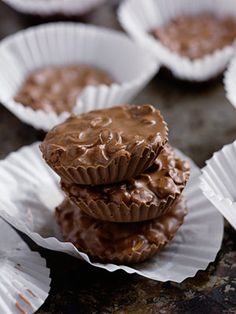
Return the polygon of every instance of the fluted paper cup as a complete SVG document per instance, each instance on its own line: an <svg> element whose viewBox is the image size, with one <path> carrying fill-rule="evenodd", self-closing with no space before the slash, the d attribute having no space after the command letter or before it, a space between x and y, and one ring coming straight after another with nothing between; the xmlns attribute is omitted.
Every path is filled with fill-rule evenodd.
<svg viewBox="0 0 236 314"><path fill-rule="evenodd" d="M159 62L155 60L143 48L139 47L134 43L125 35L119 32L102 28L76 23L51 23L35 27L22 31L3 40L0 46L0 100L4 106L12 112L21 120L37 128L47 131L56 125L64 121L71 113L65 112L59 115L54 112L46 112L42 110L34 110L30 107L26 107L21 104L14 101L14 97L20 88L28 74L35 69L42 68L48 66L60 66L72 64L86 64L100 68L112 75L116 82L109 86L103 85L86 87L79 98L74 108L73 113L78 114L88 111L130 102L130 101L147 83L153 76L159 68Z"/></svg>
<svg viewBox="0 0 236 314"><path fill-rule="evenodd" d="M236 82L236 56L234 56L234 57L230 63L224 77L224 84L226 95L227 98L232 105L236 108L236 88L235 90Z"/></svg>
<svg viewBox="0 0 236 314"><path fill-rule="evenodd" d="M206 162L206 166L202 169L201 182L201 188L204 194L219 211L228 221L236 230L236 190L235 186L236 178L236 170L235 166L236 160L236 141L231 144L226 145L218 152L214 153L213 157Z"/></svg>
<svg viewBox="0 0 236 314"><path fill-rule="evenodd" d="M176 77L187 80L194 81L205 81L214 77L223 72L235 52L236 40L229 46L217 50L213 53L205 56L199 59L193 60L172 51L166 47L158 40L153 37L149 32L153 27L157 27L169 22L172 19L179 15L194 15L204 13L211 13L220 16L231 16L236 18L236 13L235 8L236 4L236 0L200 0L196 1L182 0L125 0L119 9L118 14L119 21L128 34L148 50L161 61L163 65L170 69Z"/></svg>
<svg viewBox="0 0 236 314"><path fill-rule="evenodd" d="M98 6L107 0L48 0L2 0L7 4L16 10L22 13L29 14L44 16L48 16L58 14L69 15L67 16L76 15L81 15Z"/></svg>
<svg viewBox="0 0 236 314"><path fill-rule="evenodd" d="M49 276L50 272L46 265L46 261L36 252L32 252L16 232L4 221L0 217L0 313L5 314L14 314L25 313L30 314L35 313L44 302L48 295L50 288L50 284L51 280Z"/></svg>
<svg viewBox="0 0 236 314"><path fill-rule="evenodd" d="M151 259L146 262L129 267L125 265L107 264L92 262L87 254L78 251L72 243L62 241L56 224L54 215L55 207L61 203L64 197L59 185L59 180L55 173L51 170L42 159L39 149L39 143L20 149L18 152L10 154L5 160L0 162L0 193L1 197L0 208L0 215L16 228L28 235L35 242L43 247L53 250L67 253L85 261L96 267L102 268L112 272L121 269L129 273L135 273L155 280L180 282L187 278L195 275L198 270L206 268L210 262L214 261L217 253L221 246L223 234L223 218L202 193L199 187L199 176L200 172L196 165L190 161L191 169L191 176L184 193L187 206L189 212L184 223L180 228L172 242L164 249ZM177 155L184 159L190 160L178 151Z"/></svg>

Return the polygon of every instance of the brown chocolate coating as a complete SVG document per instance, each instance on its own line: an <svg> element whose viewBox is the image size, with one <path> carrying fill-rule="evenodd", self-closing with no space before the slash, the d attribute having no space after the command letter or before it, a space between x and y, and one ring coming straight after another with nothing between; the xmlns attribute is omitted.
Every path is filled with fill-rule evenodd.
<svg viewBox="0 0 236 314"><path fill-rule="evenodd" d="M202 15L191 16L185 15L179 16L162 26L152 30L151 33L165 46L171 50L183 56L185 56L191 59L198 59L210 54L219 49L232 44L236 37L236 21L231 17L220 18L210 14L200 14Z"/></svg>
<svg viewBox="0 0 236 314"><path fill-rule="evenodd" d="M134 106L125 105L121 106L93 111L77 116L71 116L68 120L52 129L46 136L43 142L40 146L43 156L50 166L55 169L57 167L71 168L84 167L86 170L88 167L107 166L113 161L120 158L130 159L137 156L141 158L144 150L147 149L156 156L158 149L163 147L167 140L168 131L166 125L159 111L150 105Z"/></svg>
<svg viewBox="0 0 236 314"><path fill-rule="evenodd" d="M77 99L85 87L89 85L95 86L101 84L110 85L114 82L109 74L97 68L86 65L71 65L67 66L54 67L52 66L36 70L29 74L20 90L14 98L14 100L26 106L28 106L36 110L40 109L48 112L53 111L59 114L65 111L70 112L72 111Z"/></svg>
<svg viewBox="0 0 236 314"><path fill-rule="evenodd" d="M121 183L107 186L98 186L92 187L79 185L71 183L61 182L62 189L66 192L68 196L79 201L82 201L89 205L90 201L102 201L107 204L112 203L119 205L123 202L128 206L134 203L138 205L142 204L159 206L162 200L171 196L174 198L182 193L183 190L189 177L189 163L176 157L174 151L169 145L166 145L151 167L137 177Z"/></svg>
<svg viewBox="0 0 236 314"><path fill-rule="evenodd" d="M187 209L182 201L177 202L167 214L157 219L146 222L123 224L119 224L110 222L106 222L94 219L84 213L77 207L71 203L66 198L63 203L56 208L56 218L61 230L64 239L71 242L80 250L87 253L91 256L104 261L125 261L127 256L131 256L135 253L142 254L154 246L156 248L155 253L170 241L173 237L182 223L187 212Z"/></svg>

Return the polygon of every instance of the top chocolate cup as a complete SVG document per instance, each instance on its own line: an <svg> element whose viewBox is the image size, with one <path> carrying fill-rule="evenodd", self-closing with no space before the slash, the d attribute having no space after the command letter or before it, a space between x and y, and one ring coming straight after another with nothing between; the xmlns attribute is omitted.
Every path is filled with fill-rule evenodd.
<svg viewBox="0 0 236 314"><path fill-rule="evenodd" d="M114 183L129 179L140 174L151 166L163 148L168 139L168 131L167 126L159 111L150 105L136 106L125 105L121 106L93 111L77 116L72 116L63 123L53 128L46 136L43 142L40 146L44 158L49 165L64 181L84 185L98 185Z"/></svg>

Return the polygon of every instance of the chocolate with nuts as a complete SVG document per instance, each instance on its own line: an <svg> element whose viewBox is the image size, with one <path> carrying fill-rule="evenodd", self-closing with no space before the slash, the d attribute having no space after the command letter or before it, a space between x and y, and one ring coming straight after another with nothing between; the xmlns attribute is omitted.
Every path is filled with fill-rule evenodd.
<svg viewBox="0 0 236 314"><path fill-rule="evenodd" d="M56 208L56 218L61 230L64 240L72 242L78 249L86 253L91 257L104 262L127 263L136 263L141 262L151 257L155 254L172 239L183 222L184 218L187 213L187 209L182 201L177 202L167 214L155 220L144 222L125 224L118 224L110 222L99 221L87 215L67 199L65 199L63 203Z"/></svg>
<svg viewBox="0 0 236 314"><path fill-rule="evenodd" d="M232 44L236 37L236 20L232 17L227 16L222 18L209 14L202 14L200 15L186 15L178 16L169 22L152 30L151 32L161 43L172 51L189 58L193 60L198 59L215 52L216 50L221 49Z"/></svg>
<svg viewBox="0 0 236 314"><path fill-rule="evenodd" d="M105 186L84 186L71 183L61 182L62 188L73 202L81 209L95 218L109 221L122 222L141 221L156 218L166 213L173 204L176 199L180 196L184 188L189 177L189 164L176 157L172 148L168 145L166 145L151 167L138 176L122 183Z"/></svg>
<svg viewBox="0 0 236 314"><path fill-rule="evenodd" d="M57 126L48 133L40 147L44 158L47 162L65 181L79 184L94 185L116 183L133 177L141 173L152 164L163 148L167 140L168 133L166 124L163 119L159 111L150 105L136 106L126 105L107 109L103 109L94 111L77 116L73 116L63 123Z"/></svg>
<svg viewBox="0 0 236 314"><path fill-rule="evenodd" d="M29 74L20 90L14 98L14 100L24 105L33 108L35 111L40 109L48 112L53 111L59 114L65 111L72 112L77 99L86 86L91 85L95 86L101 84L110 85L114 82L109 74L97 68L86 65L71 65L67 66L59 66L61 67L52 66L36 70Z"/></svg>

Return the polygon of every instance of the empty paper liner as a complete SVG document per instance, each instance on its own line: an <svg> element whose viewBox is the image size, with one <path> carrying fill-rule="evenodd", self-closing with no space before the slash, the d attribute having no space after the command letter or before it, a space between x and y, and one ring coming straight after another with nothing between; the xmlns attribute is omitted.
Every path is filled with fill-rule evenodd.
<svg viewBox="0 0 236 314"><path fill-rule="evenodd" d="M24 313L31 314L36 312L46 299L49 293L51 280L49 276L50 272L46 265L46 261L36 252L32 252L16 232L4 221L0 217L0 297L0 313L9 314L15 314Z"/></svg>
<svg viewBox="0 0 236 314"><path fill-rule="evenodd" d="M204 194L219 211L228 221L236 230L236 191L235 187L236 173L235 163L236 159L236 142L231 143L233 144L226 145L218 152L214 153L213 157L206 162L206 166L202 169L201 182L201 188Z"/></svg>

